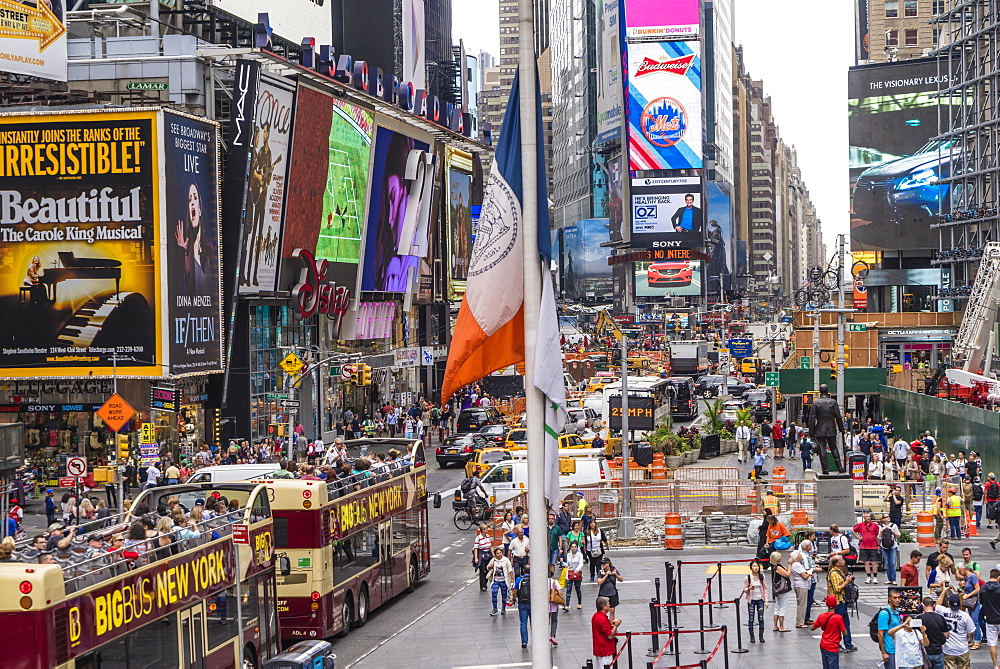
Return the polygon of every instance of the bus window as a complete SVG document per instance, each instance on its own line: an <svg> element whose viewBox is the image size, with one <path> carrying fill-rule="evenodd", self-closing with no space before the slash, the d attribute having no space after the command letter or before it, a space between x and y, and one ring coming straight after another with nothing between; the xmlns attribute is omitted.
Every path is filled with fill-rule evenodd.
<svg viewBox="0 0 1000 669"><path fill-rule="evenodd" d="M145 626L103 646L98 651L77 658L76 665L77 669L127 669L131 667L144 667L155 666L172 667L181 666L178 650L177 635L177 615L173 614L162 619L155 624Z"/></svg>
<svg viewBox="0 0 1000 669"><path fill-rule="evenodd" d="M265 489L261 489L254 499L250 516L250 523L257 523L270 517L271 515L268 498L268 491Z"/></svg>
<svg viewBox="0 0 1000 669"><path fill-rule="evenodd" d="M210 597L207 600L208 616L208 649L214 649L236 637L237 631L237 612L235 607L238 603L235 585L226 590Z"/></svg>
<svg viewBox="0 0 1000 669"><path fill-rule="evenodd" d="M341 582L367 569L378 562L378 536L377 527L369 527L334 543L334 576L335 582Z"/></svg>
<svg viewBox="0 0 1000 669"><path fill-rule="evenodd" d="M512 482L512 467L509 465L505 466L497 466L490 470L490 471L483 480L484 483L489 483L493 484L498 483L508 483Z"/></svg>

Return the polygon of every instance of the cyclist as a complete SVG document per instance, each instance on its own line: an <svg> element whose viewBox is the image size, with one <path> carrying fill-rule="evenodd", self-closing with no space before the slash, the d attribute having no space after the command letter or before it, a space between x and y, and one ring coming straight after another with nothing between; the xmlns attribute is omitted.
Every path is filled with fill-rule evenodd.
<svg viewBox="0 0 1000 669"><path fill-rule="evenodd" d="M481 469L477 467L471 476L466 478L461 485L461 491L469 504L471 517L474 519L478 518L478 508L481 500L485 507L488 496L480 478ZM482 496L478 495L481 490Z"/></svg>

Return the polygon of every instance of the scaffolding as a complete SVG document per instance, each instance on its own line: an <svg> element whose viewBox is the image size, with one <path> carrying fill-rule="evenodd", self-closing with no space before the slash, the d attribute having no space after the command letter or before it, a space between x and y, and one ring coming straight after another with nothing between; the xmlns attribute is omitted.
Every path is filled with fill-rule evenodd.
<svg viewBox="0 0 1000 669"><path fill-rule="evenodd" d="M1000 201L1000 116L998 111L1000 75L1000 0L948 0L943 12L931 19L939 35L934 53L938 60L939 135L934 139L940 143L941 158L937 178L942 190L938 220L933 226L939 230L939 249L935 264L950 267L949 286L971 287L983 249L988 242L1000 240L998 232L998 205ZM960 292L949 297L969 297Z"/></svg>

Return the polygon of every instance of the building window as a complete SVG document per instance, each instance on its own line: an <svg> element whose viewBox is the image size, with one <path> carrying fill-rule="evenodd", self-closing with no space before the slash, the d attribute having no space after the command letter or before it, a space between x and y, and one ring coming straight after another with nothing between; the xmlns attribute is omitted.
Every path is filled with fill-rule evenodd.
<svg viewBox="0 0 1000 669"><path fill-rule="evenodd" d="M932 46L934 48L940 48L940 44L941 28L933 28L932 39L933 43Z"/></svg>
<svg viewBox="0 0 1000 669"><path fill-rule="evenodd" d="M918 17L918 0L904 0L904 17Z"/></svg>
<svg viewBox="0 0 1000 669"><path fill-rule="evenodd" d="M944 0L933 0L932 9L932 13L935 15L943 14L945 10L945 4Z"/></svg>
<svg viewBox="0 0 1000 669"><path fill-rule="evenodd" d="M885 5L885 18L898 18L898 0L886 0Z"/></svg>
<svg viewBox="0 0 1000 669"><path fill-rule="evenodd" d="M905 46L910 47L916 47L918 44L918 31L915 29L906 29L905 32Z"/></svg>
<svg viewBox="0 0 1000 669"><path fill-rule="evenodd" d="M898 46L898 30L886 30L886 47L894 47Z"/></svg>

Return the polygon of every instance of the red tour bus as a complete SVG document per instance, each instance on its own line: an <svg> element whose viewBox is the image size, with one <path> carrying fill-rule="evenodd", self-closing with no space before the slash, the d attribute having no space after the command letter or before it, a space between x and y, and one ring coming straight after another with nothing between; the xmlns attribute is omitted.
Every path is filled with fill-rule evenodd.
<svg viewBox="0 0 1000 669"><path fill-rule="evenodd" d="M278 576L278 611L284 640L318 639L346 635L351 627L364 626L370 612L405 591L430 572L430 554L427 515L426 463L420 462L414 466L400 461L398 466L372 471L367 486L355 491L355 480L339 481L328 486L325 482L299 479L266 481L275 527L276 549L290 559L290 573Z"/></svg>

